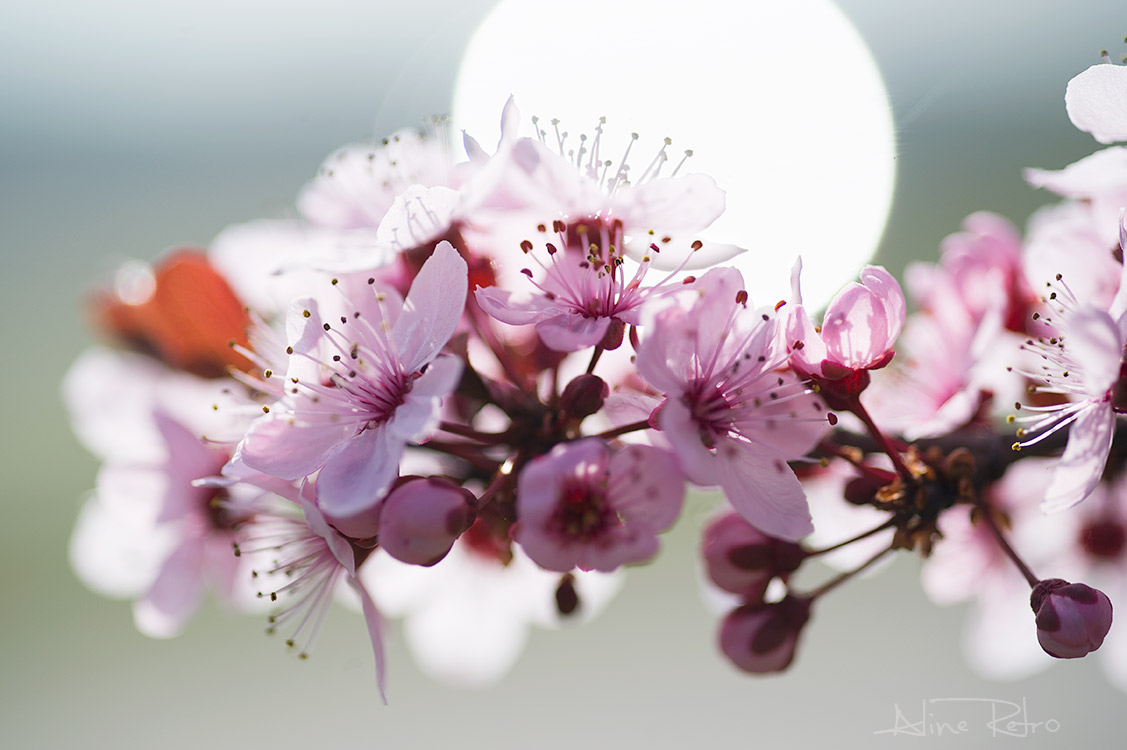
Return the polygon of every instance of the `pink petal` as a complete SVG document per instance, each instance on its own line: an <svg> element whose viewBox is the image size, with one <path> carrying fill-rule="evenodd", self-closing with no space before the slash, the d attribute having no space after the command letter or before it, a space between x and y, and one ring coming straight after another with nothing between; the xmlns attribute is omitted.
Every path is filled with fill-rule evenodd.
<svg viewBox="0 0 1127 750"><path fill-rule="evenodd" d="M890 348L902 330L906 316L906 302L902 289L894 277L881 266L867 266L860 272L860 277L863 284L872 291L885 308L886 314L886 320L887 340L884 349Z"/></svg>
<svg viewBox="0 0 1127 750"><path fill-rule="evenodd" d="M366 430L348 441L326 461L317 481L318 504L325 515L341 533L358 539L374 535L378 529L376 508L398 474L398 467L404 444L393 436L386 425Z"/></svg>
<svg viewBox="0 0 1127 750"><path fill-rule="evenodd" d="M196 540L186 540L164 561L157 579L147 593L134 604L134 620L138 630L151 638L169 638L180 634L187 622L198 608L203 596L205 577L204 547Z"/></svg>
<svg viewBox="0 0 1127 750"><path fill-rule="evenodd" d="M434 358L447 342L456 328L465 305L468 283L468 271L467 264L449 242L443 241L438 244L417 275L408 294L403 310L393 328L393 338L406 371L413 372Z"/></svg>
<svg viewBox="0 0 1127 750"><path fill-rule="evenodd" d="M251 469L284 479L292 480L308 476L320 468L343 441L348 440L355 430L354 425L343 425L329 420L319 423L296 423L291 415L273 412L256 420L251 426L232 459L232 463L241 463Z"/></svg>
<svg viewBox="0 0 1127 750"><path fill-rule="evenodd" d="M638 524L654 532L664 531L671 527L680 514L685 494L684 479L675 456L664 450L644 445L628 445L611 457L609 468L609 491L617 510L628 524Z"/></svg>
<svg viewBox="0 0 1127 750"><path fill-rule="evenodd" d="M368 592L361 582L353 575L349 575L347 581L359 596L375 660L377 683L381 698L385 705L387 704L386 685L385 649L383 643L383 624L382 617Z"/></svg>
<svg viewBox="0 0 1127 750"><path fill-rule="evenodd" d="M573 311L567 313L555 316L538 324L535 329L543 343L552 350L560 352L573 352L593 346L603 339L611 323L611 317L588 317Z"/></svg>
<svg viewBox="0 0 1127 750"><path fill-rule="evenodd" d="M796 541L813 531L812 520L802 487L794 473L780 455L765 445L747 443L732 439L726 439L718 442L715 459L716 483L720 485L734 508L744 519L766 534L790 541Z"/></svg>
<svg viewBox="0 0 1127 750"><path fill-rule="evenodd" d="M497 287L475 289L475 297L480 307L492 317L501 322L511 325L524 325L537 323L560 314L560 307L541 295L533 295L525 298L517 297L511 292Z"/></svg>
<svg viewBox="0 0 1127 750"><path fill-rule="evenodd" d="M1078 129L1091 133L1096 140L1105 143L1127 140L1127 67L1113 64L1099 64L1090 67L1069 82L1065 96L1066 109L1071 120Z"/></svg>
<svg viewBox="0 0 1127 750"><path fill-rule="evenodd" d="M790 306L786 321L786 344L790 352L790 361L793 368L804 377L811 374L822 375L822 363L827 357L826 345L802 304L795 306ZM802 347L794 346L801 341Z"/></svg>
<svg viewBox="0 0 1127 750"><path fill-rule="evenodd" d="M1098 403L1081 411L1071 426L1067 445L1064 454L1054 470L1053 477L1041 506L1045 513L1056 512L1077 504L1091 494L1100 481L1114 435L1116 416L1109 403Z"/></svg>
<svg viewBox="0 0 1127 750"><path fill-rule="evenodd" d="M1066 348L1071 359L1083 368L1083 380L1085 393L1094 398L1101 398L1118 379L1123 348L1118 327L1110 315L1099 308L1088 305L1074 311L1067 321L1066 338Z"/></svg>
<svg viewBox="0 0 1127 750"><path fill-rule="evenodd" d="M856 283L849 283L832 301L824 317L821 334L827 353L827 358L838 364L854 369L861 369L880 358L890 345L888 311L880 298L864 286Z"/></svg>

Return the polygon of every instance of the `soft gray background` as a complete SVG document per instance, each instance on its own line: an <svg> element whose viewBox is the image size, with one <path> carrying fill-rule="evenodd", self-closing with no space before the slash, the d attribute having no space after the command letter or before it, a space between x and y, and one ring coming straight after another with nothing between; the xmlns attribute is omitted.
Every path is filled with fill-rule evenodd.
<svg viewBox="0 0 1127 750"><path fill-rule="evenodd" d="M65 545L81 496L92 484L96 464L71 438L57 395L62 372L89 340L80 306L84 289L125 257L151 258L170 243L206 242L225 224L287 211L296 190L332 148L370 133L382 134L447 108L461 46L492 1L389 3L161 2L35 3L0 3L0 351L4 360L0 441L0 747L185 748L347 746L575 747L708 745L733 747L902 745L1051 747L1118 735L1125 697L1107 686L1092 660L1064 664L1020 684L984 683L965 666L960 651L961 611L930 606L917 586L918 563L905 557L883 573L826 599L808 630L797 666L785 677L759 680L735 674L713 651L714 620L697 601L694 561L701 512L690 512L655 565L631 572L628 587L601 618L579 632L537 632L513 674L498 688L477 692L446 689L420 677L399 642L390 647L391 708L378 706L362 620L344 610L334 613L310 662L287 659L279 642L261 636L262 622L208 611L178 641L150 641L133 631L127 604L100 599L79 586L67 567ZM918 0L840 0L874 51L889 86L898 124L899 172L894 214L878 257L896 271L911 257L934 258L938 241L972 210L988 207L1021 221L1046 198L1022 186L1019 171L1024 166L1060 167L1094 149L1094 142L1071 129L1061 103L1065 83L1107 47L1119 54L1127 22L1122 0ZM873 737L892 723L894 704L916 715L921 698L1027 699L1031 719L1060 721L1058 735L1020 740L989 737L978 711L962 712L974 731L963 740ZM810 242L827 238L811 207Z"/></svg>

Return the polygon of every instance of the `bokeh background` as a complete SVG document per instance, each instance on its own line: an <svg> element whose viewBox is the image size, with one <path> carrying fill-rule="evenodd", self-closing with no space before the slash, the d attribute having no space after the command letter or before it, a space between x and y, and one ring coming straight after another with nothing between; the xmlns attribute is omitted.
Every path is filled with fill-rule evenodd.
<svg viewBox="0 0 1127 750"><path fill-rule="evenodd" d="M1125 696L1108 686L1092 660L1061 664L1025 682L998 684L978 679L961 658L962 610L932 607L918 587L918 562L905 555L879 575L848 586L819 606L794 669L781 678L749 679L728 666L713 649L715 621L697 595L696 538L705 510L688 512L654 565L631 571L626 589L598 620L579 630L537 631L513 673L499 686L479 691L451 690L421 677L399 640L390 645L390 708L379 705L362 620L343 608L331 616L312 660L300 663L262 633L262 622L207 609L182 638L151 641L133 631L128 604L101 599L83 588L68 569L65 547L80 500L94 482L96 463L71 437L58 392L63 372L92 336L83 321L83 292L125 258L152 258L170 244L208 242L225 224L289 212L295 192L333 148L368 135L381 135L448 109L460 52L493 0L397 3L113 0L46 2L0 2L0 394L0 746L7 748L470 747L799 746L869 747L890 744L1052 747L1119 737ZM1021 223L1035 207L1052 199L1023 185L1021 167L1062 167L1097 146L1072 128L1063 111L1063 86L1106 48L1120 54L1127 21L1123 0L838 0L871 48L885 78L897 121L898 181L890 222L876 257L897 273L912 258L934 259L939 241L973 210L994 209ZM921 699L973 697L1026 702L1030 720L1059 722L1059 732L1024 738L991 737L977 708L962 712L973 730L964 737L890 737L873 734L893 724L895 706L918 719ZM810 243L832 239L810 206Z"/></svg>

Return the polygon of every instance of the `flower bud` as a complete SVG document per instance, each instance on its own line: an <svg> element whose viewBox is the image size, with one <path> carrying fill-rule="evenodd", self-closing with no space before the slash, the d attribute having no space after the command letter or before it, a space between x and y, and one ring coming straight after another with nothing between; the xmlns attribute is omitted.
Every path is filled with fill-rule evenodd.
<svg viewBox="0 0 1127 750"><path fill-rule="evenodd" d="M745 597L750 601L761 600L770 581L775 577L787 575L797 569L807 554L799 544L771 537L758 530L736 513L729 513L712 522L705 530L702 543L702 551L709 577L720 588Z"/></svg>
<svg viewBox="0 0 1127 750"><path fill-rule="evenodd" d="M1038 641L1045 652L1056 658L1076 658L1081 657L1099 648L1110 629L1112 620L1112 604L1103 592L1081 583L1070 583L1061 579L1047 579L1039 582L1034 588L1031 595L1031 606L1036 615Z"/></svg>
<svg viewBox="0 0 1127 750"><path fill-rule="evenodd" d="M609 392L607 384L600 378L592 374L583 374L570 381L565 388L561 396L560 405L570 418L577 419L582 419L597 412L602 406Z"/></svg>
<svg viewBox="0 0 1127 750"><path fill-rule="evenodd" d="M393 490L383 502L380 514L379 543L391 556L405 563L427 566L433 565L446 556L455 541L472 523L474 515L470 504L474 498L470 492L444 479L431 477L410 479Z"/></svg>
<svg viewBox="0 0 1127 750"><path fill-rule="evenodd" d="M789 596L778 602L746 604L730 612L722 622L719 634L720 647L726 656L739 668L749 673L766 673L784 671L793 660L799 635L810 614L811 599Z"/></svg>

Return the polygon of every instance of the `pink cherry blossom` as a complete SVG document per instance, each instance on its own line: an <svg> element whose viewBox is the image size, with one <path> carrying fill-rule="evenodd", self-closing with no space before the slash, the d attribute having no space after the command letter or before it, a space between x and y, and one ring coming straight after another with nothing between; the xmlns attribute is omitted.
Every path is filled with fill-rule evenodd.
<svg viewBox="0 0 1127 750"><path fill-rule="evenodd" d="M823 404L789 373L780 372L786 361L772 309L750 308L739 271L726 268L711 270L654 313L637 356L638 372L666 397L655 416L657 424L672 445L690 481L707 486L720 486L737 512L763 532L787 540L797 540L813 529L800 483L786 462L807 454L828 427Z"/></svg>
<svg viewBox="0 0 1127 750"><path fill-rule="evenodd" d="M630 445L614 453L602 440L591 438L556 446L550 453L532 460L520 472L517 490L518 523L512 535L535 562L545 569L566 572L574 568L609 572L625 564L649 561L658 551L657 533L667 530L678 517L684 494L683 478L670 456L660 449L641 445Z"/></svg>
<svg viewBox="0 0 1127 750"><path fill-rule="evenodd" d="M242 537L241 525L253 515L256 500L262 491L198 486L196 480L217 474L229 457L228 447L203 439L206 432L220 440L245 427L246 421L214 408L224 397L225 385L178 372L140 355L94 350L85 354L68 373L65 389L76 427L106 459L98 475L96 491L83 507L70 542L70 559L77 574L90 588L114 596L133 599L134 621L139 631L151 637L171 637L181 633L209 591L228 607L245 608L254 602L246 585L250 570L232 555L232 545Z"/></svg>
<svg viewBox="0 0 1127 750"><path fill-rule="evenodd" d="M571 224L621 222L625 233L624 251L636 260L650 253L650 243L674 250L653 258L655 267L669 269L678 266L695 240L700 250L692 256L695 268L725 261L742 250L734 245L699 241L698 234L712 224L725 210L724 193L710 177L698 173L678 176L684 157L667 177L661 173L668 160L669 138L641 173L631 169L630 153L638 137L636 133L617 162L607 158L600 123L591 137L584 135L572 140L553 123L554 133L538 130L538 137L517 139L512 148L512 159L516 168L509 172L507 189L523 203L523 212L530 218L529 226L561 219Z"/></svg>
<svg viewBox="0 0 1127 750"><path fill-rule="evenodd" d="M563 250L559 250L554 243L546 243L548 262L537 260L543 270L542 280L536 281L532 270L525 271L539 293L523 298L499 287L480 288L474 293L482 308L499 321L512 325L535 324L537 332L545 345L554 350L566 352L577 351L597 344L607 349L617 348L621 343L625 326L639 324L641 306L650 298L677 288L671 273L651 288L641 286L659 249L654 243L651 254L643 256L629 277L624 253L621 221L615 220L610 228L599 226L599 237L590 237L584 224L576 238L580 244L569 243L569 235L575 233L562 221L554 222ZM527 240L522 246L526 253L532 253L533 244Z"/></svg>
<svg viewBox="0 0 1127 750"><path fill-rule="evenodd" d="M318 506L339 530L358 539L376 534L378 504L397 475L399 459L407 442L425 439L434 428L439 401L456 386L462 364L455 357L438 355L457 326L465 303L468 267L449 243L440 243L418 274L404 303L391 291L374 291L352 297L354 309L331 323L322 319L317 302L311 299L295 301L288 317L291 354L285 396L253 424L239 445L233 461L282 479L297 480L319 471Z"/></svg>
<svg viewBox="0 0 1127 750"><path fill-rule="evenodd" d="M1044 497L1043 507L1048 513L1073 506L1088 496L1100 481L1114 435L1117 414L1127 409L1121 381L1123 369L1124 346L1127 341L1127 285L1123 285L1109 312L1091 305L1079 305L1062 278L1058 277L1055 289L1047 299L1056 317L1044 316L1044 324L1051 327L1049 336L1027 340L1027 349L1039 358L1038 369L1019 370L1035 382L1034 392L1067 395L1071 401L1049 406L1018 406L1020 415L1013 420L1023 424L1015 449L1036 444L1064 427L1069 427L1068 442Z"/></svg>
<svg viewBox="0 0 1127 750"><path fill-rule="evenodd" d="M891 361L895 342L903 326L906 315L906 301L898 282L881 266L866 266L861 273L861 283L850 282L831 301L819 329L815 327L802 303L798 280L801 263L796 265L793 281L796 304L790 307L786 334L791 366L799 376L811 379L825 391L834 408L841 408L867 386L869 379L868 371L883 367Z"/></svg>

